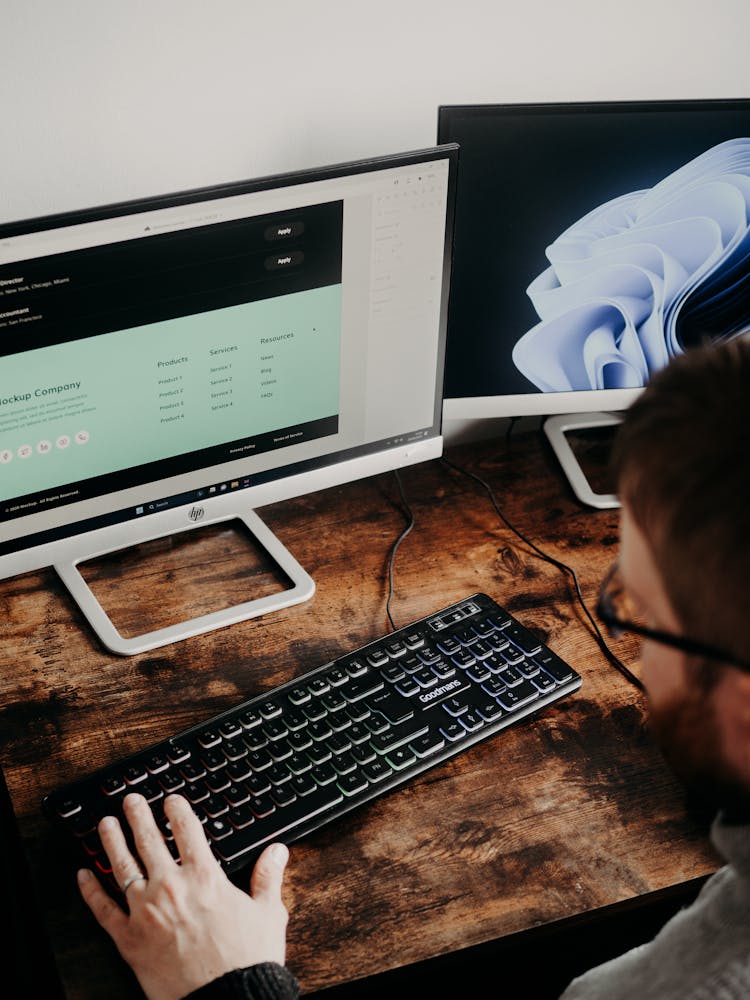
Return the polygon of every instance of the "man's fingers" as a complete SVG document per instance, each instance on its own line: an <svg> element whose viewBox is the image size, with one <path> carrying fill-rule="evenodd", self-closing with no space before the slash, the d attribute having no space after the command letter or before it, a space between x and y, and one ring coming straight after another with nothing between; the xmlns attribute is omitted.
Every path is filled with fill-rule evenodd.
<svg viewBox="0 0 750 1000"><path fill-rule="evenodd" d="M281 899L281 890L284 872L289 856L288 848L283 843L274 843L265 849L256 862L251 878L251 895L258 900L276 901Z"/></svg>
<svg viewBox="0 0 750 1000"><path fill-rule="evenodd" d="M112 872L118 886L122 887L133 876L138 874L141 870L140 862L135 858L127 842L122 828L118 819L114 816L106 816L100 822L98 828L101 841L112 868Z"/></svg>
<svg viewBox="0 0 750 1000"><path fill-rule="evenodd" d="M182 865L187 866L198 864L218 865L209 845L204 828L187 800L182 796L172 794L165 799L164 810L169 822Z"/></svg>
<svg viewBox="0 0 750 1000"><path fill-rule="evenodd" d="M127 925L127 916L105 891L93 873L87 869L81 869L77 876L79 887L82 897L97 921L112 937L116 941Z"/></svg>
<svg viewBox="0 0 750 1000"><path fill-rule="evenodd" d="M162 866L174 863L148 803L141 794L131 793L126 796L123 802L123 808L125 816L131 828L138 855L142 861L147 875L157 872Z"/></svg>

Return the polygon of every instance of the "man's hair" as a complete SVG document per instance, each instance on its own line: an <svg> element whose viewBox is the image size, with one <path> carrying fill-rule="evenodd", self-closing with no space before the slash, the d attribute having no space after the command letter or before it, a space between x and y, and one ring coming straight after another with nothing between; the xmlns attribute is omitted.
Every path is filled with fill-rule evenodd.
<svg viewBox="0 0 750 1000"><path fill-rule="evenodd" d="M686 635L723 647L742 658L750 659L750 337L746 335L723 342L689 349L656 374L627 411L616 436L612 454L612 469L619 496L647 541L671 603Z"/></svg>

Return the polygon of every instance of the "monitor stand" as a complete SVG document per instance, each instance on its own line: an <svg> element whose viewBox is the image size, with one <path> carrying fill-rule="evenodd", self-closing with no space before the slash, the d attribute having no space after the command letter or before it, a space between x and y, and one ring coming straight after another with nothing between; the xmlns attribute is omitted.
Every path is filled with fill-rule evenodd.
<svg viewBox="0 0 750 1000"><path fill-rule="evenodd" d="M174 624L137 635L125 636L114 624L79 569L81 564L115 553L122 553L126 548L170 537L178 532L173 528L144 537L143 533L129 538L128 526L122 526L115 543L67 555L66 560L55 563L55 569L92 628L107 649L118 655L134 655L290 606L308 600L315 591L314 582L254 511L246 508L241 511L178 529L179 533L240 520L258 549L281 573L276 575L283 581L281 590ZM137 531L141 524L137 522L130 530Z"/></svg>
<svg viewBox="0 0 750 1000"><path fill-rule="evenodd" d="M585 430L594 428L615 426L621 422L622 416L615 413L595 412L576 414L564 414L548 417L544 424L544 431L564 471L575 494L581 501L589 506L600 509L616 508L620 506L619 498L613 493L596 492L584 472L579 459L574 452L566 435L577 430Z"/></svg>

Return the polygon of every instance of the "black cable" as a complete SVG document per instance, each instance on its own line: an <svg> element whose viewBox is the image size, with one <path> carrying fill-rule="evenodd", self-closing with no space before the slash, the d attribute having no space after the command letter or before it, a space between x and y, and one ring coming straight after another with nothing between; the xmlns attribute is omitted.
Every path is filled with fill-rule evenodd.
<svg viewBox="0 0 750 1000"><path fill-rule="evenodd" d="M408 536L414 526L415 521L413 512L406 498L400 475L398 470L394 470L394 473L403 505L408 516L408 523L405 529L401 533L392 548L389 560L389 588L386 606L387 615L392 629L396 632L397 628L391 613L391 606L394 590L394 566L396 553L403 540Z"/></svg>
<svg viewBox="0 0 750 1000"><path fill-rule="evenodd" d="M506 444L507 445L509 441L516 424L520 418L516 416L509 418L509 423L506 432L505 436Z"/></svg>
<svg viewBox="0 0 750 1000"><path fill-rule="evenodd" d="M487 492L498 516L505 525L526 545L537 555L565 573L569 574L573 581L578 601L593 630L594 637L605 656L615 668L619 671L635 686L643 692L644 686L640 679L611 651L602 634L597 623L591 614L583 597L577 575L572 567L547 554L512 524L501 509L490 485L478 475L460 466L443 456L441 461L451 468L479 483Z"/></svg>

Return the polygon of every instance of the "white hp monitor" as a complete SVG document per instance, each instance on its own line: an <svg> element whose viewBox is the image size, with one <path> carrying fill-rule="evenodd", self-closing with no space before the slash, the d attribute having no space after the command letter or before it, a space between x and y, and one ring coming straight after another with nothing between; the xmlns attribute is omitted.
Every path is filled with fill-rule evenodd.
<svg viewBox="0 0 750 1000"><path fill-rule="evenodd" d="M254 512L264 505L437 457L442 453L442 392L458 149L446 146L86 210L0 226L0 578L54 565L105 646L114 653L133 654L305 600L312 595L315 583ZM120 635L78 568L83 561L190 528L237 519L245 524L281 568L290 585L280 594L252 597L233 607L135 636Z"/></svg>

